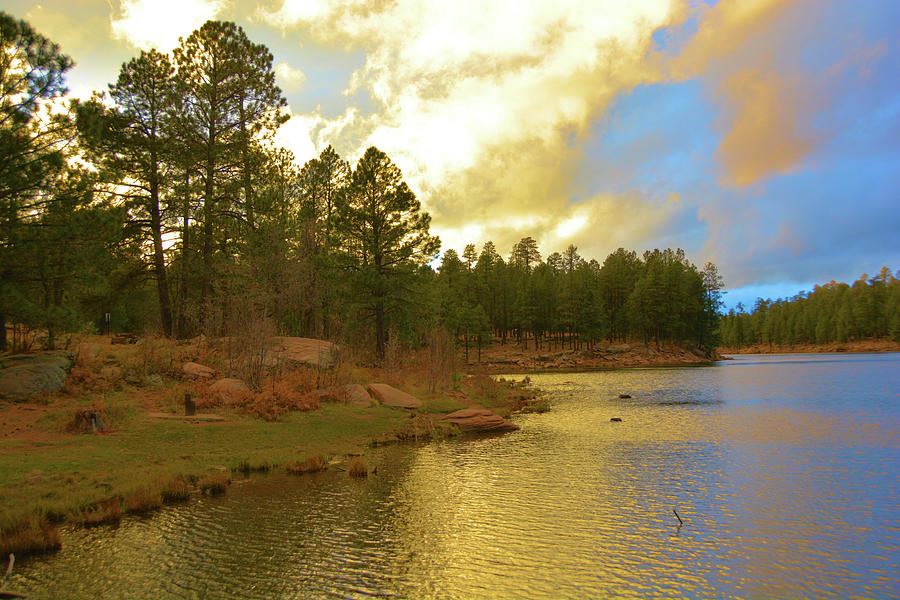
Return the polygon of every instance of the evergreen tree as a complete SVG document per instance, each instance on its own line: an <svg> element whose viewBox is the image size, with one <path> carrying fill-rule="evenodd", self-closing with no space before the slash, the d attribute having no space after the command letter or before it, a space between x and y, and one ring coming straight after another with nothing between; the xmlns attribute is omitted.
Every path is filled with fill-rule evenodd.
<svg viewBox="0 0 900 600"><path fill-rule="evenodd" d="M440 246L440 239L429 234L430 215L421 211L421 205L402 178L401 170L381 151L371 146L359 161L351 176L347 193L338 205L337 232L340 237L343 256L342 265L353 275L352 284L366 311L374 320L376 352L379 359L384 360L390 314L398 303L408 299L406 283L414 274L417 267L434 258Z"/></svg>

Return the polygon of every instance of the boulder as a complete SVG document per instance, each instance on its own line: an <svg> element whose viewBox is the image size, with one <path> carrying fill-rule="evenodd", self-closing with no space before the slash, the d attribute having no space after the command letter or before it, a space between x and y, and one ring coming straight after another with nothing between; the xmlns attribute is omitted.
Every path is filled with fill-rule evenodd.
<svg viewBox="0 0 900 600"><path fill-rule="evenodd" d="M239 379L233 378L222 378L213 383L208 389L225 404L232 404L245 398L252 392L245 382Z"/></svg>
<svg viewBox="0 0 900 600"><path fill-rule="evenodd" d="M362 385L356 384L350 384L348 385L338 386L317 391L318 402L344 402L356 406L365 408L370 407L372 403L372 399L370 395Z"/></svg>
<svg viewBox="0 0 900 600"><path fill-rule="evenodd" d="M68 370L71 366L71 361L63 355L56 353L46 353L44 354L18 355L8 357L0 361L0 398L16 402L23 402L40 395L57 391L64 385Z"/></svg>
<svg viewBox="0 0 900 600"><path fill-rule="evenodd" d="M462 432L478 432L507 431L518 430L519 426L497 415L493 414L490 410L478 408L470 408L468 409L461 409L443 416L441 420L447 422L456 424Z"/></svg>
<svg viewBox="0 0 900 600"><path fill-rule="evenodd" d="M198 379L210 379L215 373L214 369L198 363L190 362L186 362L183 367L182 370L184 374L191 378Z"/></svg>
<svg viewBox="0 0 900 600"><path fill-rule="evenodd" d="M344 387L347 400L350 404L359 407L366 408L372 406L372 399L369 393L362 385L356 384L350 384L345 386Z"/></svg>
<svg viewBox="0 0 900 600"><path fill-rule="evenodd" d="M368 390L374 398L382 404L389 406L413 409L422 407L422 401L411 395L386 384L378 383L372 383L368 385Z"/></svg>
<svg viewBox="0 0 900 600"><path fill-rule="evenodd" d="M319 367L328 368L334 365L339 350L338 346L328 341L309 338L293 337L275 337L272 355L273 362L280 360L289 363L296 363L307 364Z"/></svg>

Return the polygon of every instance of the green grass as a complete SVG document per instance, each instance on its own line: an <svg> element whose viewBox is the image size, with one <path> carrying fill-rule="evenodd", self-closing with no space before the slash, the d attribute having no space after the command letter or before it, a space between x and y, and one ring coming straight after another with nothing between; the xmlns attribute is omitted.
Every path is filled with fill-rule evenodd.
<svg viewBox="0 0 900 600"><path fill-rule="evenodd" d="M115 397L106 406L114 406L121 420L113 426L115 431L106 435L70 434L37 444L22 440L11 439L0 456L0 529L14 526L30 515L41 515L56 521L85 507L131 493L144 482L168 479L179 475L200 476L215 468L261 464L278 465L316 454L339 454L361 451L370 438L387 435L403 426L408 419L405 411L383 407L364 409L342 404L329 404L314 412L290 413L279 422L267 422L231 414L228 421L197 424L173 420L155 420L125 406L123 398ZM28 475L40 470L40 480L26 483ZM62 419L48 419L48 424L57 429Z"/></svg>

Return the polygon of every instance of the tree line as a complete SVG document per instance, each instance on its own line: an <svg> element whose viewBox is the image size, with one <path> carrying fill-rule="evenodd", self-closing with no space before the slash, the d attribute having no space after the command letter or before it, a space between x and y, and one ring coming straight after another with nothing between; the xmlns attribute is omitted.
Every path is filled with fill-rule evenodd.
<svg viewBox="0 0 900 600"><path fill-rule="evenodd" d="M886 266L872 279L865 274L852 284L832 282L815 286L813 291L800 294L790 299L769 300L759 298L749 314L740 304L722 317L721 332L723 345L732 348L762 345L824 344L871 339L889 339L900 342L900 281Z"/></svg>
<svg viewBox="0 0 900 600"><path fill-rule="evenodd" d="M65 75L73 63L57 46L22 21L0 11L0 321L47 330L50 347L57 333L83 327L158 331L167 336L188 337L201 333L232 336L297 335L370 342L375 356L383 359L390 344L418 345L435 326L445 329L468 348L470 341L479 348L489 337L535 344L592 345L601 339L694 344L710 351L715 347L722 282L713 264L698 270L680 250L654 250L641 256L620 248L601 263L580 257L575 246L542 258L534 238L522 238L504 260L490 241L478 251L470 243L461 254L447 249L435 271L441 241L430 233L430 218L388 155L371 146L353 166L330 147L300 168L291 153L274 145L272 137L287 117L285 97L275 83L272 55L264 45L253 43L235 23L209 21L181 41L171 54L145 50L124 65L106 93L65 103ZM10 345L3 326L0 349Z"/></svg>

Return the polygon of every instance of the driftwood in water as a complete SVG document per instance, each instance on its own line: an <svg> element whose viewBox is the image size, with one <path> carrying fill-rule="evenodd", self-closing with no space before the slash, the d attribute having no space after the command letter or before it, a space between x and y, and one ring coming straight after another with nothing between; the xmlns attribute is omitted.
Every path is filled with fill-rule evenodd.
<svg viewBox="0 0 900 600"><path fill-rule="evenodd" d="M0 589L0 599L7 599L26 598L27 596L21 593L5 589L6 585L10 579L15 561L15 556L11 552L9 555L9 562L3 582L3 589Z"/></svg>

